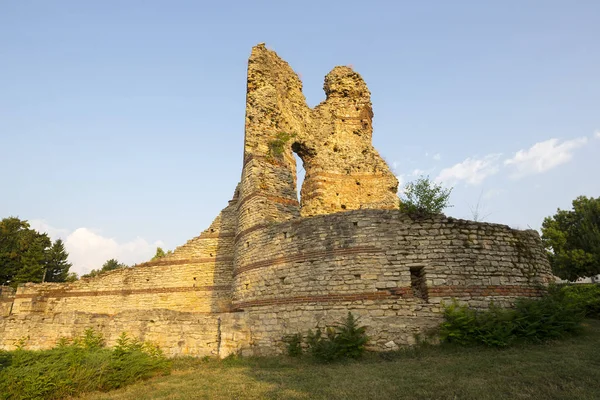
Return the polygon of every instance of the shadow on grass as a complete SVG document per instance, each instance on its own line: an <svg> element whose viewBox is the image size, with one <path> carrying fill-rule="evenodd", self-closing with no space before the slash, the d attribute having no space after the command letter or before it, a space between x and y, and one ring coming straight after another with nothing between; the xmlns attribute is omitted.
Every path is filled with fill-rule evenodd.
<svg viewBox="0 0 600 400"><path fill-rule="evenodd" d="M254 381L268 383L270 388L263 398L316 399L378 399L382 398L437 399L600 399L600 336L600 321L586 321L586 331L583 335L541 345L521 345L502 350L481 347L475 348L464 348L453 346L431 346L380 355L371 354L359 362L349 362L323 365L305 360L270 361L275 364L270 368L265 367L265 360L247 361L252 366L243 373Z"/></svg>
<svg viewBox="0 0 600 400"><path fill-rule="evenodd" d="M348 362L322 365L307 358L295 359L284 357L260 358L231 358L220 360L186 358L174 360L174 370L171 376L157 378L113 392L92 394L84 398L91 399L310 399L491 399L600 399L600 321L588 320L584 335L541 345L522 345L503 350L485 348L425 347L383 355L369 354L359 362Z"/></svg>

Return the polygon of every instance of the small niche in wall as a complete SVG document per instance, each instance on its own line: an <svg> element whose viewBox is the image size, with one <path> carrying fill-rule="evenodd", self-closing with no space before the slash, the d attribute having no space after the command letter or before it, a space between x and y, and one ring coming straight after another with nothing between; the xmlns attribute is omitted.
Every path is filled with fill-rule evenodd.
<svg viewBox="0 0 600 400"><path fill-rule="evenodd" d="M357 279L361 279L361 274L354 274L354 277Z"/></svg>
<svg viewBox="0 0 600 400"><path fill-rule="evenodd" d="M195 277L193 277L193 279L195 282L197 278Z"/></svg>
<svg viewBox="0 0 600 400"><path fill-rule="evenodd" d="M421 299L428 302L428 293L425 274L424 267L411 267L410 269L411 287L414 297Z"/></svg>
<svg viewBox="0 0 600 400"><path fill-rule="evenodd" d="M249 248L250 244L250 242L248 241L245 243L245 247L248 248Z"/></svg>
<svg viewBox="0 0 600 400"><path fill-rule="evenodd" d="M283 232L283 237L285 238L289 237L288 236L287 232Z"/></svg>
<svg viewBox="0 0 600 400"><path fill-rule="evenodd" d="M358 226L358 222L356 221L354 221L353 224L353 226Z"/></svg>
<svg viewBox="0 0 600 400"><path fill-rule="evenodd" d="M245 289L249 289L249 283L245 283Z"/></svg>
<svg viewBox="0 0 600 400"><path fill-rule="evenodd" d="M284 284L285 284L285 281L286 277L281 277L279 278L281 283Z"/></svg>
<svg viewBox="0 0 600 400"><path fill-rule="evenodd" d="M213 257L213 253L210 253L210 257Z"/></svg>

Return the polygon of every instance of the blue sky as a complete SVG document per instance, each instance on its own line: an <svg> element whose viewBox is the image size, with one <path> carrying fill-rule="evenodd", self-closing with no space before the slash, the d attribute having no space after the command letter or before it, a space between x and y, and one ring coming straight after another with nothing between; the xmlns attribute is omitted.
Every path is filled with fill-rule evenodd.
<svg viewBox="0 0 600 400"><path fill-rule="evenodd" d="M600 30L598 1L335 1L60 1L21 1L0 1L0 217L14 215L30 221L34 227L65 239L77 272L85 272L112 257L131 264L149 259L158 244L170 250L202 232L231 196L241 171L247 57L252 46L264 41L301 75L309 106L323 101L323 76L336 65L351 65L364 77L372 93L374 112L374 143L403 183L425 174L454 188L448 215L469 219L478 201L485 220L523 228L539 228L544 217L569 206L577 195L600 196Z"/></svg>

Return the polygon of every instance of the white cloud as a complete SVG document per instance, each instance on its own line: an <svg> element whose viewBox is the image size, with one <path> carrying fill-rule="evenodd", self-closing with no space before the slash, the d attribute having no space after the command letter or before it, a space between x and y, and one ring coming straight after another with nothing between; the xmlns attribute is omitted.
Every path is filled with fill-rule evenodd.
<svg viewBox="0 0 600 400"><path fill-rule="evenodd" d="M505 166L513 166L515 170L512 176L516 178L531 174L542 173L567 162L572 158L574 150L584 145L588 141L587 137L583 137L570 140L560 143L556 138L537 143L527 150L518 150L513 157L504 161Z"/></svg>
<svg viewBox="0 0 600 400"><path fill-rule="evenodd" d="M67 235L68 235L69 231L65 229L56 228L51 226L44 220L33 219L28 221L31 228L39 232L46 233L54 240L59 239L59 238L64 240Z"/></svg>
<svg viewBox="0 0 600 400"><path fill-rule="evenodd" d="M600 139L600 130L598 131L596 131L594 135L596 138Z"/></svg>
<svg viewBox="0 0 600 400"><path fill-rule="evenodd" d="M85 227L79 228L70 233L68 230L55 228L40 220L29 221L32 228L42 232L47 232L52 239L63 238L66 250L69 254L69 260L73 265L70 272L75 272L79 275L87 273L92 269L98 269L109 259L114 258L123 263L130 265L141 262L148 261L155 253L156 247L164 246L163 242L159 241L151 243L142 238L137 238L128 242L120 243L113 238L105 237Z"/></svg>
<svg viewBox="0 0 600 400"><path fill-rule="evenodd" d="M500 195L504 193L505 191L501 189L493 188L488 190L483 194L483 198L487 200L491 199Z"/></svg>
<svg viewBox="0 0 600 400"><path fill-rule="evenodd" d="M432 158L437 161L441 160L441 156L440 153L435 153L437 154L434 154Z"/></svg>
<svg viewBox="0 0 600 400"><path fill-rule="evenodd" d="M502 154L491 154L479 159L473 158L468 158L463 161L464 162L458 163L451 167L443 169L435 179L435 181L444 183L448 185L453 185L458 182L464 181L468 184L475 185L479 184L488 177L498 172L499 168L499 159Z"/></svg>
<svg viewBox="0 0 600 400"><path fill-rule="evenodd" d="M422 176L426 174L426 171L424 170L418 169L414 169L411 174L411 176L418 177Z"/></svg>

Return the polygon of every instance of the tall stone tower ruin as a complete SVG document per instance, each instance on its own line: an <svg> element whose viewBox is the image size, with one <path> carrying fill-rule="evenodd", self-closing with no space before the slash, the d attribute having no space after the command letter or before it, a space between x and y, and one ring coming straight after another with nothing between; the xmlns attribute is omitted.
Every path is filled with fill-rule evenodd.
<svg viewBox="0 0 600 400"><path fill-rule="evenodd" d="M252 48L248 69L243 166L241 178L230 201L206 230L162 259L69 283L25 284L14 293L3 290L0 297L0 349L14 349L23 337L30 335L29 348L53 347L61 337L74 337L90 326L104 334L111 346L122 332L158 343L168 355L226 355L237 351L247 354L269 354L283 352L282 337L333 323L351 310L368 328L372 350L386 350L413 343L415 335L441 322L442 302L455 300L484 309L492 300L498 305L511 305L517 298L540 296L551 277L549 264L536 231L517 231L503 225L458 220L440 215L416 221L399 211L398 181L372 145L372 107L369 90L360 75L347 67L335 67L324 79L325 101L311 109L307 106L299 78L285 61L261 44ZM293 152L302 160L306 175L302 185L300 203L297 198L296 161Z"/></svg>

